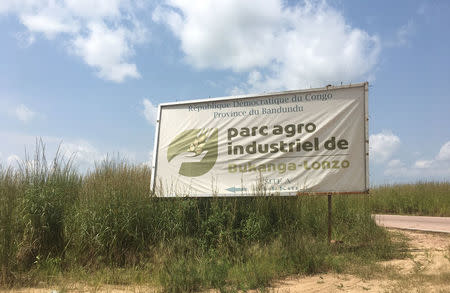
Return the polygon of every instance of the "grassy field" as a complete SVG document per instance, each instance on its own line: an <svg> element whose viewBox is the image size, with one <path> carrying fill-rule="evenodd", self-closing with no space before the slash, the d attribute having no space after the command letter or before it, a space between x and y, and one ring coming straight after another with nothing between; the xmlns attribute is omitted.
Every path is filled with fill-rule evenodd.
<svg viewBox="0 0 450 293"><path fill-rule="evenodd" d="M374 189L373 196L337 196L333 198L333 237L339 244L327 245L327 197L317 197L191 198L158 198L149 191L150 171L148 167L131 165L119 160L107 160L97 165L92 172L82 175L67 161L59 156L47 163L42 146L38 146L35 156L16 170L0 168L0 257L2 286L30 286L38 283L83 282L90 284L147 284L172 292L193 291L208 288L217 288L223 291L266 287L274 279L292 274L310 274L329 271L341 272L357 265L364 265L399 256L398 244L392 241L385 230L377 226L371 218L371 212L388 212L449 215L449 183L439 183L382 187Z"/></svg>
<svg viewBox="0 0 450 293"><path fill-rule="evenodd" d="M413 184L391 185L375 187L371 191L371 208L374 213L403 214L408 215L445 216L450 217L450 182L420 182Z"/></svg>

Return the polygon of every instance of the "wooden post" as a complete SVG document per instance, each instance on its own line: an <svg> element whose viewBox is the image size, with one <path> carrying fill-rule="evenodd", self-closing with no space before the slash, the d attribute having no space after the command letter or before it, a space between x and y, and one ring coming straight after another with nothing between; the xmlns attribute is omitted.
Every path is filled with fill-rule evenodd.
<svg viewBox="0 0 450 293"><path fill-rule="evenodd" d="M328 244L331 244L331 240L332 226L332 193L328 194Z"/></svg>

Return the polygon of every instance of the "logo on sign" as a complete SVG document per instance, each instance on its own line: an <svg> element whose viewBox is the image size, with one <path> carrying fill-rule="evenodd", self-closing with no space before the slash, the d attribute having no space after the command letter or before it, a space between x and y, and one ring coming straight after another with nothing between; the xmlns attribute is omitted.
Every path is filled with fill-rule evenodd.
<svg viewBox="0 0 450 293"><path fill-rule="evenodd" d="M167 157L168 162L170 162L176 157L182 156L182 161L178 174L189 177L195 177L203 175L212 169L216 162L218 155L218 128L203 128L201 129L191 129L183 131L172 140L168 148Z"/></svg>

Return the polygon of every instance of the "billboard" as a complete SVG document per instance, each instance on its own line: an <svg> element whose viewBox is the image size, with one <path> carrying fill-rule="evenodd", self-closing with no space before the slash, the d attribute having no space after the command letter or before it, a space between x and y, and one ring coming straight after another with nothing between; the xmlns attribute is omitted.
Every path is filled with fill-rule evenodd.
<svg viewBox="0 0 450 293"><path fill-rule="evenodd" d="M228 196L324 194L335 193L367 193L369 187L368 174L368 83L265 94L186 101L159 105L155 139L152 173L152 188L158 196Z"/></svg>

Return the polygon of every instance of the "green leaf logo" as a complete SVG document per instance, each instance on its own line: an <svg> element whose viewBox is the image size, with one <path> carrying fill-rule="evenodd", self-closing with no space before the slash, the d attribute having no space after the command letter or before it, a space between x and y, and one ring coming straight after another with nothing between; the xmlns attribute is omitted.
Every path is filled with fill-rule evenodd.
<svg viewBox="0 0 450 293"><path fill-rule="evenodd" d="M213 128L207 129L195 129L185 130L174 138L168 147L167 158L168 162L180 155L185 155L184 159L190 160L190 162L183 162L180 167L179 174L189 177L196 177L205 174L213 168L218 156L218 128Z"/></svg>

